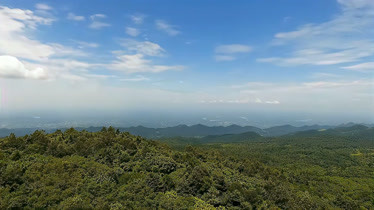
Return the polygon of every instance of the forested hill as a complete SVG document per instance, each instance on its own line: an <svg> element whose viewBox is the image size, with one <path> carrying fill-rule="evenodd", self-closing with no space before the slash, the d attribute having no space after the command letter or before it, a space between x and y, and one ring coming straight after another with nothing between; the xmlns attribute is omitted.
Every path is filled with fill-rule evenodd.
<svg viewBox="0 0 374 210"><path fill-rule="evenodd" d="M352 123L337 126L319 125L307 125L299 127L288 125L276 126L263 129L257 127L251 126L241 126L237 125L223 126L208 126L200 124L188 126L186 125L181 125L163 128L150 128L142 126L130 127L119 127L118 129L123 132L129 132L135 135L139 135L148 138L160 138L181 136L182 137L202 137L212 135L239 134L249 132L254 132L260 135L265 136L280 136L302 131L317 130L334 128L339 127L343 128L346 127L350 127L357 124ZM33 128L16 128L12 129L4 128L0 128L0 137L4 137L9 135L10 133L14 133L15 135L20 136L33 133L34 131L39 129ZM89 131L94 132L100 131L102 127L77 127L76 130L85 130ZM47 133L55 132L56 128L50 129L43 128ZM66 128L60 128L60 130L66 130Z"/></svg>
<svg viewBox="0 0 374 210"><path fill-rule="evenodd" d="M302 147L292 146L292 140L280 147L265 142L253 145L227 144L200 148L187 146L184 151L176 151L161 143L110 128L97 132L79 131L72 129L47 134L41 131L37 131L30 135L19 137L13 135L0 139L0 209L16 208L101 209L256 209L264 208L299 209L374 209L374 185L372 181L373 167L373 148L366 146L361 149L357 145L353 148L340 146L334 147L328 146L326 152L344 159L342 164L321 153L321 146L311 147L307 146L305 152L316 158L316 162L296 162L300 160L307 160ZM263 159L255 156L260 150L264 153ZM291 161L293 165L283 164L282 160ZM326 161L324 165L314 165ZM336 144L338 138L331 143Z"/></svg>
<svg viewBox="0 0 374 210"><path fill-rule="evenodd" d="M212 135L237 134L247 132L255 132L261 134L265 134L266 132L259 128L252 126L240 126L236 125L224 126L212 126L212 127L200 124L192 125L193 126L181 125L163 128L150 128L142 126L119 128L118 129L123 132L129 132L134 135L139 135L148 138L172 137L179 136L188 137L192 137ZM0 130L0 136L7 136L11 133L15 133L17 136L21 136L32 133L38 129L26 128L8 129L4 128ZM91 132L95 132L100 131L102 127L90 127L86 128L80 127L76 130L86 130ZM43 129L49 133L53 132L57 129ZM60 130L65 130L64 128Z"/></svg>
<svg viewBox="0 0 374 210"><path fill-rule="evenodd" d="M350 127L340 127L328 129L312 130L301 131L277 137L270 138L265 136L262 136L254 132L248 132L237 134L211 135L203 137L194 138L184 137L177 137L163 138L159 140L166 142L170 145L177 145L179 146L187 144L193 144L220 143L231 143L261 141L266 141L269 139L273 139L277 140L282 139L298 139L296 138L304 139L308 137L313 138L320 140L333 139L340 138L338 142L349 141L354 141L361 140L360 143L366 142L374 146L374 128L367 127L362 125L354 125Z"/></svg>
<svg viewBox="0 0 374 210"><path fill-rule="evenodd" d="M355 139L361 139L370 140L374 142L374 128L372 127L367 127L363 125L352 125L354 126L346 127L340 127L329 129L314 130L302 131L290 134L287 135L290 136L297 136L295 137L312 136L324 138L322 137L326 136L332 136L349 137Z"/></svg>

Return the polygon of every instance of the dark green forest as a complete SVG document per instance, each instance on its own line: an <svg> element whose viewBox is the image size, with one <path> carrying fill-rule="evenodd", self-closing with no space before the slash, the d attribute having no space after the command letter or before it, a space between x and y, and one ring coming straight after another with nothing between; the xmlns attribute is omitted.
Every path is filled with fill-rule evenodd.
<svg viewBox="0 0 374 210"><path fill-rule="evenodd" d="M68 209L374 209L374 152L373 129L365 128L355 128L323 132L309 131L278 137L263 137L255 133L247 133L235 135L208 136L202 139L186 138L170 138L153 141L108 127L98 132L78 131L72 128L63 132L59 130L48 134L41 130L18 138L12 134L0 140L0 209L19 208L33 209L37 208Z"/></svg>

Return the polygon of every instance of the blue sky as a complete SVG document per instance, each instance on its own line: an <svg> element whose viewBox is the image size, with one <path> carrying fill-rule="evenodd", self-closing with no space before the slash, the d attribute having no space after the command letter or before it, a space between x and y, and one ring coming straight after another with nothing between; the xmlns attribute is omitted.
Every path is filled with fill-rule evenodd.
<svg viewBox="0 0 374 210"><path fill-rule="evenodd" d="M136 110L214 110L218 113L223 111L238 110L245 112L299 112L313 114L339 115L348 113L352 120L369 122L373 121L374 105L374 0L295 0L273 1L268 0L244 1L88 1L35 1L3 0L0 4L0 85L2 96L1 109L3 113L11 113L40 110L58 110L62 111L81 110L123 111Z"/></svg>

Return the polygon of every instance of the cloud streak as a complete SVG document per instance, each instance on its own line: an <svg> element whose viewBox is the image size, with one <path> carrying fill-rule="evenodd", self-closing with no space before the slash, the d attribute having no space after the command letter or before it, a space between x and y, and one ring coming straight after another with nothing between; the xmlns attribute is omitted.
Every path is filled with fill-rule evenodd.
<svg viewBox="0 0 374 210"><path fill-rule="evenodd" d="M46 4L39 3L35 5L36 9L41 10L52 10L53 8Z"/></svg>
<svg viewBox="0 0 374 210"><path fill-rule="evenodd" d="M252 47L251 47L247 45L239 44L231 44L227 45L220 45L215 48L215 55L214 57L216 61L232 61L237 59L237 57L239 54L248 53L252 51Z"/></svg>
<svg viewBox="0 0 374 210"><path fill-rule="evenodd" d="M136 54L128 55L130 54L125 54L123 55L119 55L115 58L117 59L107 66L110 69L121 71L127 73L136 73L143 72L158 73L171 70L181 70L185 68L183 66L173 65L154 65L150 59L146 59L144 55L142 54Z"/></svg>
<svg viewBox="0 0 374 210"><path fill-rule="evenodd" d="M228 54L245 53L249 52L253 49L251 47L247 45L237 44L230 44L228 45L221 45L216 47L215 49L215 53L220 54Z"/></svg>
<svg viewBox="0 0 374 210"><path fill-rule="evenodd" d="M142 24L144 21L145 17L146 16L141 14L137 14L135 15L131 15L130 17L133 23L136 24Z"/></svg>
<svg viewBox="0 0 374 210"><path fill-rule="evenodd" d="M148 81L151 79L146 77L145 77L141 75L137 75L137 76L132 78L128 78L120 79L120 81L129 82L135 82Z"/></svg>
<svg viewBox="0 0 374 210"><path fill-rule="evenodd" d="M165 52L165 50L158 44L153 42L147 41L138 41L131 39L123 39L122 41L121 39L120 45L126 48L126 51L133 53L141 54L149 56L160 56L164 54Z"/></svg>
<svg viewBox="0 0 374 210"><path fill-rule="evenodd" d="M126 33L131 36L135 37L139 35L140 33L141 32L137 29L132 27L126 27L125 30Z"/></svg>
<svg viewBox="0 0 374 210"><path fill-rule="evenodd" d="M79 21L84 21L85 19L85 17L83 16L75 15L75 14L70 12L69 14L68 12L67 18L68 20Z"/></svg>
<svg viewBox="0 0 374 210"><path fill-rule="evenodd" d="M370 0L339 0L338 2L342 12L329 21L321 23L312 23L304 25L293 31L278 33L274 35L274 39L272 43L273 47L284 47L288 52L285 56L266 57L257 59L260 62L268 62L283 66L300 65L332 65L352 62L356 62L374 55L374 33L372 29L374 26L374 3Z"/></svg>
<svg viewBox="0 0 374 210"><path fill-rule="evenodd" d="M374 72L374 62L367 62L365 63L360 63L355 65L342 67L344 69L352 70L362 72Z"/></svg>
<svg viewBox="0 0 374 210"><path fill-rule="evenodd" d="M176 26L168 24L166 21L162 20L156 20L155 22L157 29L158 29L165 32L166 33L171 36L175 36L181 33L180 31L176 29Z"/></svg>
<svg viewBox="0 0 374 210"><path fill-rule="evenodd" d="M93 14L95 15L91 15L90 18L92 21L90 25L89 24L89 28L94 29L101 29L105 27L109 27L112 25L108 23L102 21L103 18L104 20L107 16L104 14Z"/></svg>

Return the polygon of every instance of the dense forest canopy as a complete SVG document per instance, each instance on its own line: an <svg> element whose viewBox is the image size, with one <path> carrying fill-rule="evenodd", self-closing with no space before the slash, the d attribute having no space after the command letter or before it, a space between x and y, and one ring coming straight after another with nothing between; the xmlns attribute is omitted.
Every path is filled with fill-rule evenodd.
<svg viewBox="0 0 374 210"><path fill-rule="evenodd" d="M265 138L255 133L248 133L238 136L208 136L209 142L199 142L195 139L176 138L153 141L108 127L98 132L78 131L72 128L63 132L59 130L49 134L42 131L36 131L30 135L18 137L12 134L0 140L0 209L13 208L122 209L256 209L264 208L280 209L374 209L374 145L372 140L363 136L357 138L353 135L340 135L344 132L330 131L325 135L306 132L288 136ZM240 141L237 143L230 142L231 138ZM363 131L370 135L369 128Z"/></svg>

